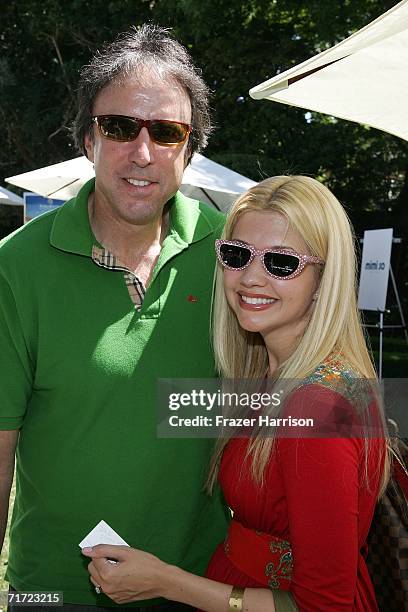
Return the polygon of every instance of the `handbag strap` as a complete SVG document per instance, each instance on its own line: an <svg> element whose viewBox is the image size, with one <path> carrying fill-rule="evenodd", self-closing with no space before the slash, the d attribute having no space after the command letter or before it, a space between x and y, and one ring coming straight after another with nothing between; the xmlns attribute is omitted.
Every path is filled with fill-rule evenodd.
<svg viewBox="0 0 408 612"><path fill-rule="evenodd" d="M392 464L391 476L388 487L389 494L394 501L393 503L398 505L400 508L400 514L408 526L408 507L407 503L408 499L408 471L407 466L408 448L400 438L396 437L394 444L398 445L394 447L390 444L386 444L392 458Z"/></svg>

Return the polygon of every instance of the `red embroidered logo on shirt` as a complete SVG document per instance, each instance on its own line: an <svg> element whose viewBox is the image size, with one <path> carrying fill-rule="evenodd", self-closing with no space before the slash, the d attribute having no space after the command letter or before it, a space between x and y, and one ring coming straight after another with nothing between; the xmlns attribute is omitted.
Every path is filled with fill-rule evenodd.
<svg viewBox="0 0 408 612"><path fill-rule="evenodd" d="M187 298L188 301L194 303L198 301L198 298L196 297L191 294L189 294Z"/></svg>

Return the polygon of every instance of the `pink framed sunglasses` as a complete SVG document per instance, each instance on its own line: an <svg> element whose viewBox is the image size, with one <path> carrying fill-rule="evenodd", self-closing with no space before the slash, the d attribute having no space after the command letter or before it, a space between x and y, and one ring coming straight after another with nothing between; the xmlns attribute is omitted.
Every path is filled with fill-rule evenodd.
<svg viewBox="0 0 408 612"><path fill-rule="evenodd" d="M215 243L217 257L222 266L230 270L242 270L249 266L255 256L259 256L264 268L268 274L274 278L282 280L289 280L301 274L307 264L311 264L324 265L324 261L318 257L298 253L289 249L281 248L258 250L253 246L236 240L228 240L218 239Z"/></svg>

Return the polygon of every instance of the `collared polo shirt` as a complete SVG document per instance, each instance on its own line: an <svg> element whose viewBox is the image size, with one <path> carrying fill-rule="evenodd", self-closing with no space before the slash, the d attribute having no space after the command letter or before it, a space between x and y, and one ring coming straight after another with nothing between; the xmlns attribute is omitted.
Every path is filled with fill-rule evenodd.
<svg viewBox="0 0 408 612"><path fill-rule="evenodd" d="M209 338L209 318L215 260L214 241L219 235L223 220L217 211L177 193L169 203L170 227L140 309L136 310L122 276L95 264L91 257L95 240L88 219L87 199L95 184L91 180L74 198L57 210L38 217L0 243L0 429L20 429L17 457L17 491L13 515L7 579L18 591L63 590L65 602L115 607L113 600L95 594L78 543L103 518L132 546L151 552L165 561L202 575L211 554L226 532L226 516L218 494L209 499L202 490L213 442L206 439L163 439L156 436L157 378L202 378L214 376L214 364Z"/></svg>

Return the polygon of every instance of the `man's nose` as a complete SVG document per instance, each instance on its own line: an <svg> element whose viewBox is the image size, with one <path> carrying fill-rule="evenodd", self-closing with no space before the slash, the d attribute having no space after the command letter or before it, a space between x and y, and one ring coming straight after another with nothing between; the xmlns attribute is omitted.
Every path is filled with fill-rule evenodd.
<svg viewBox="0 0 408 612"><path fill-rule="evenodd" d="M136 139L131 142L131 154L130 152L131 161L136 164L140 167L145 167L152 163L153 159L153 148L154 144L151 139L148 131L146 127L142 127Z"/></svg>
<svg viewBox="0 0 408 612"><path fill-rule="evenodd" d="M269 278L259 256L256 255L251 262L241 273L241 282L243 285L248 287L253 286L264 286L268 282Z"/></svg>

